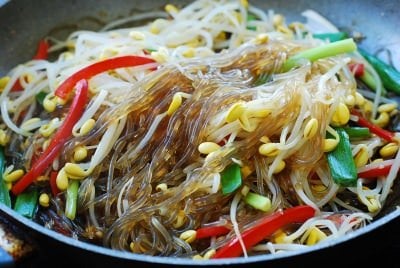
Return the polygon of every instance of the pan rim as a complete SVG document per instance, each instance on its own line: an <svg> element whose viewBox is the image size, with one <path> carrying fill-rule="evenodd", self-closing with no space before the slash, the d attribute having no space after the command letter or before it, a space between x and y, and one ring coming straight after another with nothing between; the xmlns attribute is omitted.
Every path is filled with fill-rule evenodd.
<svg viewBox="0 0 400 268"><path fill-rule="evenodd" d="M313 246L300 250L284 252L277 254L267 254L252 256L246 258L242 257L222 259L196 261L186 258L180 258L164 256L153 256L133 253L126 251L121 251L92 244L69 237L56 232L18 214L10 208L0 203L0 214L4 213L29 229L34 230L45 236L58 241L58 242L72 246L76 248L98 254L115 258L142 262L150 264L158 264L179 265L204 266L215 265L219 266L226 265L233 265L248 264L260 262L266 262L285 259L321 250L330 248L361 236L378 228L400 217L400 207L396 206L395 210L359 229L335 239L329 240L324 243L319 243Z"/></svg>

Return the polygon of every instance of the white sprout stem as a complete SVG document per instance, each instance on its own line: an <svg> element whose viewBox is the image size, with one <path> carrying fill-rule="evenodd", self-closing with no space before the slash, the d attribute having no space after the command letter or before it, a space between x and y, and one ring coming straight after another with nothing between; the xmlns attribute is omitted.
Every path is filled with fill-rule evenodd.
<svg viewBox="0 0 400 268"><path fill-rule="evenodd" d="M98 165L107 155L111 150L113 146L113 145L120 135L125 125L127 117L124 117L119 120L119 122L113 122L107 129L98 145L89 165L89 171L90 171Z"/></svg>
<svg viewBox="0 0 400 268"><path fill-rule="evenodd" d="M16 125L11 119L8 112L8 105L7 105L9 101L7 97L1 102L0 108L3 121L7 126L10 129L16 133L23 136L27 137L31 135L32 134L28 132L23 130Z"/></svg>
<svg viewBox="0 0 400 268"><path fill-rule="evenodd" d="M239 203L242 195L240 191L236 193L230 207L230 216L233 228L236 236L239 242L243 252L245 258L249 257L248 256L246 248L240 232L238 223L236 219L237 209Z"/></svg>

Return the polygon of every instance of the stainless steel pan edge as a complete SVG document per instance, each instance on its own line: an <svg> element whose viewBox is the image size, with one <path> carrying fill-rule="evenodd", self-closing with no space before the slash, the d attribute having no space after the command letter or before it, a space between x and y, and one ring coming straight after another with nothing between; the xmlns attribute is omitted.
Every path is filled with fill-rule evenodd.
<svg viewBox="0 0 400 268"><path fill-rule="evenodd" d="M13 0L0 9L0 75L4 74L12 67L21 62L28 60L34 52L37 41L48 34L56 25L76 25L83 28L95 29L100 26L96 21L91 19L95 17L103 21L109 21L118 17L128 15L139 10L146 10L161 7L165 1L93 0L84 1L70 0L37 1L23 0ZM396 14L400 6L400 1L317 1L295 0L275 1L250 1L266 9L271 8L277 11L288 15L289 19L301 19L300 12L308 8L312 8L319 11L340 27L349 27L354 31L358 31L366 35L366 39L360 45L373 53L383 47L390 49L394 59L399 59L400 53L400 35L397 28L400 24L400 17ZM169 257L155 257L128 253L113 250L75 240L47 229L42 226L20 216L7 207L0 205L0 217L5 217L14 223L21 225L23 229L41 238L46 237L61 245L66 245L86 253L134 263L147 264L197 266L246 265L250 264L297 260L302 256L314 256L325 250L334 249L373 232L400 218L400 210L396 208L399 202L395 202L388 210L388 214L365 227L341 238L317 245L301 252L290 252L271 255L254 256L247 259L241 258L195 262L189 259L185 259ZM191 1L170 1L181 5Z"/></svg>

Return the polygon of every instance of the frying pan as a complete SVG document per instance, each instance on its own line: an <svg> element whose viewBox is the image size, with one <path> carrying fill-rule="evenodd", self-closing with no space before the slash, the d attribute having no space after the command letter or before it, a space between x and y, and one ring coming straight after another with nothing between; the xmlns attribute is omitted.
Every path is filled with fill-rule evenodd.
<svg viewBox="0 0 400 268"><path fill-rule="evenodd" d="M20 234L43 250L38 253L58 258L58 264L99 265L117 266L123 264L139 265L175 266L179 265L192 266L264 266L274 267L298 264L302 266L319 263L323 265L348 264L352 262L359 264L368 259L364 252L371 252L375 255L390 257L386 247L396 242L396 236L399 232L393 233L400 222L400 210L396 209L400 202L400 194L391 197L377 219L366 227L338 239L316 245L300 252L291 252L254 256L247 259L241 258L197 262L187 259L168 257L153 257L112 250L78 241L47 229L17 214L7 207L0 205L0 221L20 230ZM167 1L99 0L50 0L13 0L0 8L0 76L6 74L8 70L17 64L28 60L32 57L38 40L50 34L64 39L69 32L79 29L96 30L109 21L143 11L160 9ZM377 55L387 61L388 54L393 59L395 67L399 68L400 48L400 35L398 31L400 24L400 17L397 12L400 6L400 0L390 0L380 1L368 0L358 1L338 0L334 1L278 0L260 1L253 0L250 2L264 9L272 9L287 16L289 21L297 20L304 21L300 13L306 9L315 9L330 20L341 29L351 33L359 32L365 36L359 46L373 53L380 52L383 47L385 52ZM191 1L169 1L179 6ZM400 192L400 183L396 183L394 192Z"/></svg>

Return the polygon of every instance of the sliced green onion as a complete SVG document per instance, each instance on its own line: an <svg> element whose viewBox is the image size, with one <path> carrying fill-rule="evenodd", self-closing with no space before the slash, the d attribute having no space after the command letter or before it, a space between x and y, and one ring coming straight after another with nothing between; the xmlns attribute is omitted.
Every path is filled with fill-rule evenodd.
<svg viewBox="0 0 400 268"><path fill-rule="evenodd" d="M370 130L368 128L364 127L343 127L344 130L348 135L350 139L360 139L367 138L371 136Z"/></svg>
<svg viewBox="0 0 400 268"><path fill-rule="evenodd" d="M359 49L360 54L371 64L381 78L383 86L386 89L396 93L396 94L400 94L400 72L398 71L390 65L386 63L385 62L361 49ZM370 86L368 83L363 80L368 86Z"/></svg>
<svg viewBox="0 0 400 268"><path fill-rule="evenodd" d="M33 218L34 215L36 211L38 202L38 190L35 188L31 190L27 190L17 196L16 201L14 208L15 211L21 215L22 215L28 218Z"/></svg>
<svg viewBox="0 0 400 268"><path fill-rule="evenodd" d="M334 56L341 54L353 52L357 49L357 47L353 39L347 39L322 45L318 47L312 48L301 52L291 57L284 63L283 68L284 72L288 71L294 67L296 67L302 59L306 59L312 62L324 58Z"/></svg>
<svg viewBox="0 0 400 268"><path fill-rule="evenodd" d="M355 186L357 179L357 170L352 154L352 152L348 134L346 132L343 128L337 128L336 131L338 134L340 140L336 148L332 151L327 153L327 159L331 175L335 183L341 186L347 187L350 186Z"/></svg>
<svg viewBox="0 0 400 268"><path fill-rule="evenodd" d="M4 149L1 145L0 148L0 203L1 203L9 207L11 207L11 202L10 198L9 191L5 182L3 179L3 175L5 167L5 162Z"/></svg>
<svg viewBox="0 0 400 268"><path fill-rule="evenodd" d="M77 180L70 180L67 190L66 204L65 213L66 217L67 217L72 220L74 220L76 215L77 201L79 185L79 181Z"/></svg>
<svg viewBox="0 0 400 268"><path fill-rule="evenodd" d="M335 33L327 33L313 34L313 37L317 39L325 40L329 40L331 42L335 42L346 39L348 37L347 33L343 32L337 32Z"/></svg>
<svg viewBox="0 0 400 268"><path fill-rule="evenodd" d="M43 105L44 98L46 97L47 93L42 91L35 95L37 102L41 105Z"/></svg>
<svg viewBox="0 0 400 268"><path fill-rule="evenodd" d="M255 15L252 13L248 13L247 18L247 22L253 21L257 19L256 15ZM256 31L257 27L256 29L256 26L247 26L246 28L249 30Z"/></svg>
<svg viewBox="0 0 400 268"><path fill-rule="evenodd" d="M222 192L225 196L225 194L229 194L233 192L239 188L241 186L242 182L241 172L240 167L238 164L234 163L225 168L226 169L221 172L221 178Z"/></svg>
<svg viewBox="0 0 400 268"><path fill-rule="evenodd" d="M271 208L271 201L269 198L255 193L250 192L244 197L244 201L249 205L259 210L266 212L270 210Z"/></svg>

